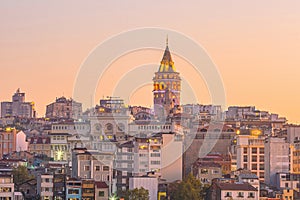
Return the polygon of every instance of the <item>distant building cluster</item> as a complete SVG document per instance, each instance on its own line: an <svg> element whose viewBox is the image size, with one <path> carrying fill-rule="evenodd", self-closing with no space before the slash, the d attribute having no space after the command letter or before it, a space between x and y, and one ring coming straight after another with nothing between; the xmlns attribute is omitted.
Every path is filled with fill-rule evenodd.
<svg viewBox="0 0 300 200"><path fill-rule="evenodd" d="M176 70L167 44L160 66L153 79L153 109L141 106L127 106L120 97L108 97L100 100L99 104L83 112L81 103L65 97L60 97L46 107L45 118L35 118L34 103L25 102L25 94L18 89L10 102L1 102L0 137L0 199L83 200L106 200L116 195L122 199L127 191L137 188L146 188L150 200L170 199L173 184L185 180L190 174L208 188L205 194L205 199L217 200L230 199L256 199L267 200L300 198L300 125L288 124L286 118L264 111L257 110L254 106L231 106L225 111L218 105L187 104L183 106L180 102L181 90L181 75ZM23 168L26 171L17 172Z"/></svg>
<svg viewBox="0 0 300 200"><path fill-rule="evenodd" d="M25 93L20 92L20 90L19 88L13 96L12 95L12 100L11 102L5 101L6 102L1 102L1 116L2 118L7 117L17 117L30 118L34 118L36 113L34 106L34 102L25 102Z"/></svg>

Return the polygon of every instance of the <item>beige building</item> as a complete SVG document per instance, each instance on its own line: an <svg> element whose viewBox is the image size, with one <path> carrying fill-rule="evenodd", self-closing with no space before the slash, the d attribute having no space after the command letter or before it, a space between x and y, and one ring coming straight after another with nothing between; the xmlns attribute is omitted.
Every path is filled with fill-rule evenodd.
<svg viewBox="0 0 300 200"><path fill-rule="evenodd" d="M56 118L75 119L79 119L82 115L82 104L77 102L72 99L68 99L64 97L59 97L61 98L56 98L56 101L46 106L46 115L44 115L48 118Z"/></svg>
<svg viewBox="0 0 300 200"><path fill-rule="evenodd" d="M135 138L134 145L134 174L139 175L143 175L150 171L155 171L159 173L160 173L161 169L161 156L162 140L161 136L154 136L150 137L142 138L137 137Z"/></svg>
<svg viewBox="0 0 300 200"><path fill-rule="evenodd" d="M70 161L71 159L71 157L69 145L67 140L68 136L71 136L67 133L49 133L51 148L51 156L54 160L55 161Z"/></svg>
<svg viewBox="0 0 300 200"><path fill-rule="evenodd" d="M213 179L222 177L222 174L221 165L217 163L206 163L196 162L192 167L192 171L194 176L202 182L200 183L207 184L211 184Z"/></svg>
<svg viewBox="0 0 300 200"><path fill-rule="evenodd" d="M104 99L100 100L100 105L94 108L93 112L89 113L88 117L90 121L91 127L91 148L103 152L116 152L116 147L115 142L120 141L126 141L128 128L128 124L130 119L129 110L125 106L123 100L118 98L109 97L108 99Z"/></svg>
<svg viewBox="0 0 300 200"><path fill-rule="evenodd" d="M216 200L228 200L233 199L233 200L237 199L250 200L259 199L259 194L257 189L250 184L248 183L225 183L219 182L221 183L214 183L212 187L213 187L213 191L212 194L211 199Z"/></svg>
<svg viewBox="0 0 300 200"><path fill-rule="evenodd" d="M4 130L0 131L0 158L4 157L3 156L3 155L16 151L16 129L14 128L7 128Z"/></svg>
<svg viewBox="0 0 300 200"><path fill-rule="evenodd" d="M183 176L183 165L182 167L183 159L183 142L184 138L183 134L179 133L164 133L166 134L162 134L162 157L161 168L162 166L161 172L162 178L165 179L170 182L178 180L182 180Z"/></svg>
<svg viewBox="0 0 300 200"><path fill-rule="evenodd" d="M51 152L50 137L46 136L34 136L29 138L28 139L28 151L31 153L41 155L48 155L46 156L51 157Z"/></svg>
<svg viewBox="0 0 300 200"><path fill-rule="evenodd" d="M98 181L105 182L109 187L111 192L113 168L113 164L114 154L112 153L105 153L93 150L94 151L89 151L85 149L79 149L81 150L76 150L73 152L72 161L72 177L77 178L88 179L92 179L96 181ZM111 194L110 191L109 194Z"/></svg>
<svg viewBox="0 0 300 200"><path fill-rule="evenodd" d="M109 197L109 186L104 182L95 182L95 200L107 200Z"/></svg>
<svg viewBox="0 0 300 200"><path fill-rule="evenodd" d="M2 174L0 176L0 199L7 200L13 200L14 198L14 188L13 177L12 175Z"/></svg>
<svg viewBox="0 0 300 200"><path fill-rule="evenodd" d="M259 134L257 135L253 134L251 135L238 135L237 138L236 153L237 151L237 168L241 168L250 170L253 173L257 175L260 181L264 181L265 176L264 172L265 150L264 144L265 140L265 137L264 137Z"/></svg>
<svg viewBox="0 0 300 200"><path fill-rule="evenodd" d="M296 141L295 141L291 144L290 145L290 172L296 174L300 174L300 140Z"/></svg>
<svg viewBox="0 0 300 200"><path fill-rule="evenodd" d="M41 200L51 200L55 199L53 197L53 174L49 173L42 173L44 174L39 174L37 177L37 191L38 195L40 195Z"/></svg>
<svg viewBox="0 0 300 200"><path fill-rule="evenodd" d="M68 121L64 121L51 124L51 133L68 133L74 135L76 134L85 135L90 133L90 124L89 122L81 121L76 121L70 120Z"/></svg>

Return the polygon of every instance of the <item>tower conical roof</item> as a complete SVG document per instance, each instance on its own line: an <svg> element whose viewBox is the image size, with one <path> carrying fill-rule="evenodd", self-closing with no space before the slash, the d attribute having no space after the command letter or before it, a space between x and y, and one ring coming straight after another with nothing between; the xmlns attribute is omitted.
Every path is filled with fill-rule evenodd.
<svg viewBox="0 0 300 200"><path fill-rule="evenodd" d="M167 37L166 44L166 48L164 52L163 57L161 61L161 63L159 68L159 72L176 72L176 70L174 66L174 63L172 59L170 51L168 45L168 39Z"/></svg>
<svg viewBox="0 0 300 200"><path fill-rule="evenodd" d="M173 62L172 59L171 54L169 50L169 48L167 45L166 48L164 52L163 59L162 57L162 62Z"/></svg>

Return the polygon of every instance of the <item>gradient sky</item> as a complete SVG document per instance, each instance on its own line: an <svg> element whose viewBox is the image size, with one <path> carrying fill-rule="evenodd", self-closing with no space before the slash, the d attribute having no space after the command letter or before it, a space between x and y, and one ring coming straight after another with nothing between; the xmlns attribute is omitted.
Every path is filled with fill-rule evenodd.
<svg viewBox="0 0 300 200"><path fill-rule="evenodd" d="M4 0L0 2L0 66L1 70L0 87L0 101L9 100L18 87L25 91L27 100L35 102L39 117L45 114L45 106L55 100L55 98L64 95L68 97L72 96L73 86L80 66L91 51L99 44L111 36L127 30L143 27L160 27L178 31L190 37L204 47L217 66L223 79L227 100L227 105L255 105L258 109L265 110L285 116L292 122L300 122L300 95L298 91L300 84L300 11L300 0L265 0L239 1L219 0L207 1L203 0L187 1L176 1L172 0L156 1L121 0L117 1L108 0L94 1L28 1ZM122 66L134 64L141 64L146 62L157 63L157 69L163 52L146 51L148 54L135 53L122 57L113 64ZM132 98L129 103L148 105L152 102L151 86L145 86L137 91L133 91ZM108 95L103 88L99 87L95 98L97 102L100 97ZM204 90L200 97L200 103L211 103ZM174 57L175 65L184 65L180 58ZM178 66L182 74L185 67ZM162 38L162 49L166 39ZM172 52L172 41L170 37L170 47ZM201 82L201 88L205 88Z"/></svg>

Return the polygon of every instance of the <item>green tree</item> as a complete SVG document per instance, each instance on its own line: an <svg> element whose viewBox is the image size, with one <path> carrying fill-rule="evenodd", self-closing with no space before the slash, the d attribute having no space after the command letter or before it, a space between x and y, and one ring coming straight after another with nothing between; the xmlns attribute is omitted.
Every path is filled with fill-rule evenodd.
<svg viewBox="0 0 300 200"><path fill-rule="evenodd" d="M120 196L126 200L149 200L149 194L148 190L147 190L142 187L140 189L136 188L132 190L128 190L123 192Z"/></svg>
<svg viewBox="0 0 300 200"><path fill-rule="evenodd" d="M169 194L172 200L200 200L205 199L205 195L208 189L208 185L204 185L191 174L189 174L187 178L180 182L177 182L170 184L169 189Z"/></svg>
<svg viewBox="0 0 300 200"><path fill-rule="evenodd" d="M30 175L27 169L27 167L23 166L18 166L18 167L13 169L12 174L13 172L13 180L16 185L20 185L19 184L31 179L35 177L31 175Z"/></svg>

